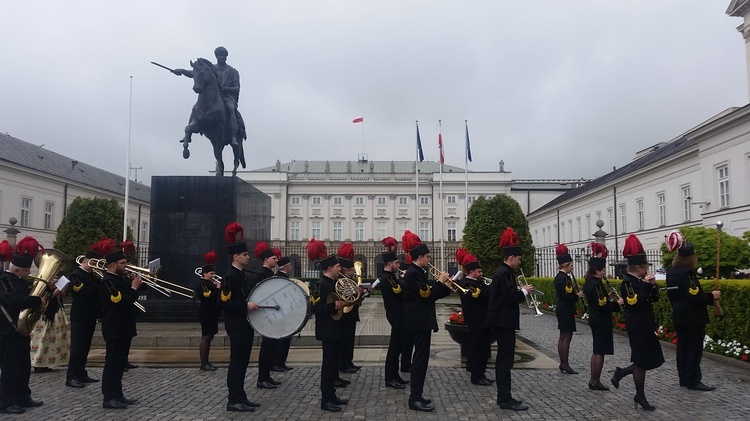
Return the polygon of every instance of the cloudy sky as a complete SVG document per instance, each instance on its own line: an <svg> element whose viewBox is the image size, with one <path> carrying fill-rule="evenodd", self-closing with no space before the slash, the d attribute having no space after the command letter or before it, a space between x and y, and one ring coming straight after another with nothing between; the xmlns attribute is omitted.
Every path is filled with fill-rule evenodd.
<svg viewBox="0 0 750 421"><path fill-rule="evenodd" d="M515 178L594 178L628 162L640 148L671 139L726 108L748 103L744 41L735 28L742 20L724 15L729 1L694 0L555 0L515 1L384 0L168 1L39 1L5 2L0 7L0 48L5 62L0 68L0 131L71 157L121 174L125 173L130 76L133 76L131 166L140 168L137 179L148 181L152 175L206 175L215 166L208 140L195 134L190 159L183 160L179 140L196 97L190 79L175 76L148 63L154 60L171 67L189 67L189 59L213 57L213 49L220 44L229 50L228 62L241 74L240 108L248 127L247 162L250 169L273 165L278 160L356 160L358 152L368 152L370 160L409 160L414 156L415 120L419 120L426 159L437 160L438 122L441 118L447 165L464 166L464 119L468 119L474 160L469 169L495 171L501 158ZM362 112L365 118L364 149L361 127L350 122ZM230 148L225 149L225 162L232 158Z"/></svg>

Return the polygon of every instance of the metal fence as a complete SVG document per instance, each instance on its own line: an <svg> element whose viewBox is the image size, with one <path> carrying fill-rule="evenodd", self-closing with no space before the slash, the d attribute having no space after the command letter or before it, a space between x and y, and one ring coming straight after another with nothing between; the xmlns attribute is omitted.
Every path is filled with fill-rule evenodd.
<svg viewBox="0 0 750 421"><path fill-rule="evenodd" d="M546 248L537 248L535 256L535 276L540 277L554 277L559 270L554 246ZM575 264L574 271L577 276L582 277L588 267L588 262L590 255L588 251L584 246L580 248L570 248L569 252L572 257ZM627 263L622 256L615 254L610 254L607 259L608 268L607 272L611 278L622 278L624 267ZM662 252L659 249L646 251L648 261L652 263L655 270L661 267Z"/></svg>

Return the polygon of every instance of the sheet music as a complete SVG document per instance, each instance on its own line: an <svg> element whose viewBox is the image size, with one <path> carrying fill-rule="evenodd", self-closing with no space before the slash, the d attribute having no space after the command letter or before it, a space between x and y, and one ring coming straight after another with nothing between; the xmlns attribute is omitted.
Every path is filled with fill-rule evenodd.
<svg viewBox="0 0 750 421"><path fill-rule="evenodd" d="M55 285L58 290L62 291L70 282L65 276L61 276L58 280Z"/></svg>

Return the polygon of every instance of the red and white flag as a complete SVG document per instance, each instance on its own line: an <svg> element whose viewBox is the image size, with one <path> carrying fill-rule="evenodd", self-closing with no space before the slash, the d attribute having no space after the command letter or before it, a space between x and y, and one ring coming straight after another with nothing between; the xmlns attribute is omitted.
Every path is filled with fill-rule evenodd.
<svg viewBox="0 0 750 421"><path fill-rule="evenodd" d="M442 137L441 133L439 133L438 140L440 155L440 163L443 164L444 164L444 159L443 146Z"/></svg>
<svg viewBox="0 0 750 421"><path fill-rule="evenodd" d="M359 115L359 116L353 119L352 123L363 123L363 115Z"/></svg>

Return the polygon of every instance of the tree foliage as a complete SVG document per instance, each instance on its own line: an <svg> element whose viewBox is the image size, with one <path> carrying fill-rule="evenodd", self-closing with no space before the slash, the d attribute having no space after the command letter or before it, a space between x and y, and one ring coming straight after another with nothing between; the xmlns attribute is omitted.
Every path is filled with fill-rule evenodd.
<svg viewBox="0 0 750 421"><path fill-rule="evenodd" d="M463 235L462 246L477 257L485 270L487 277L502 263L502 251L499 247L499 240L504 230L508 227L512 227L516 232L520 240L523 253L521 267L527 276L531 276L533 272L535 250L532 244L532 239L524 213L517 201L506 195L498 195L488 200L482 197L474 201L469 210L466 226Z"/></svg>
<svg viewBox="0 0 750 421"><path fill-rule="evenodd" d="M115 239L118 243L122 238L122 233L124 210L115 199L95 198L83 198L79 197L74 200L67 209L67 213L58 228L57 235L52 246L63 252L72 259L85 253L93 243L104 237ZM128 226L128 239L133 239L132 230Z"/></svg>
<svg viewBox="0 0 750 421"><path fill-rule="evenodd" d="M716 228L694 227L684 227L680 229L687 242L692 243L697 257L697 266L703 267L703 277L715 277L716 271L717 249L717 232ZM725 232L721 232L720 240L721 250L719 260L719 267L720 277L729 278L735 270L750 267L750 246L746 239L732 236ZM664 243L661 248L663 254L662 262L666 270L672 266L672 261L676 252L668 252Z"/></svg>

